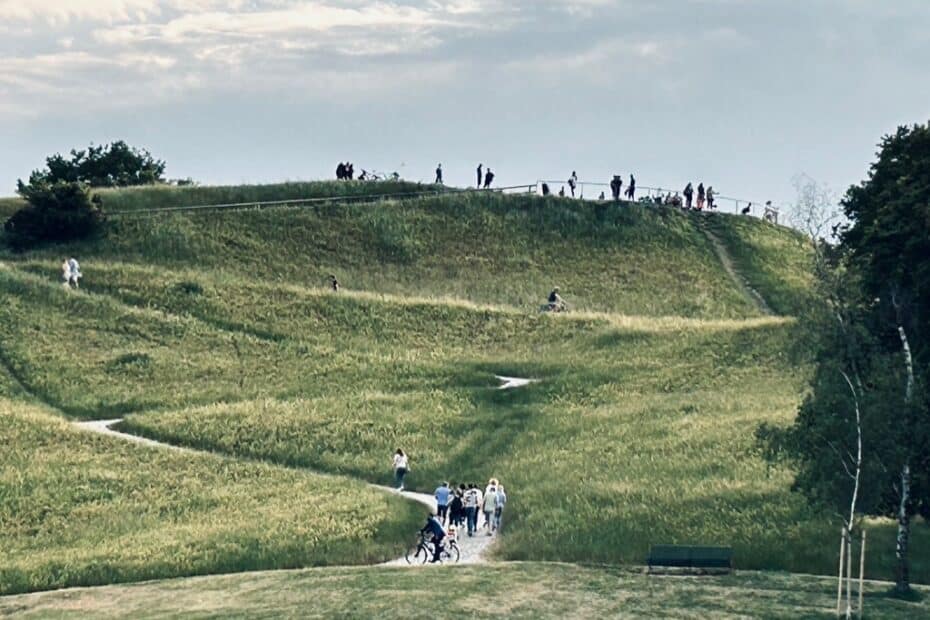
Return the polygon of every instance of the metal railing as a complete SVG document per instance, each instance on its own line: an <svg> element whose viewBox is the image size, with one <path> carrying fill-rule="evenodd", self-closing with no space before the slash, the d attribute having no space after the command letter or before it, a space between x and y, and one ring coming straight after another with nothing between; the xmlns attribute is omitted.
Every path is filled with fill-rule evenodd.
<svg viewBox="0 0 930 620"><path fill-rule="evenodd" d="M732 206L732 213L741 214L748 209L745 214L762 218L777 224L780 216L781 210L767 201L750 200L714 194L714 203L721 212L721 202ZM575 198L591 200L597 199L602 191L607 199L611 199L610 183L579 181L576 186ZM646 186L637 184L633 201L639 201L642 197L653 198L663 198L668 195L677 196L684 201L681 191L666 188ZM571 197L570 191L567 180L538 180L537 185L548 184L552 194L559 194L554 188L564 186L566 190L566 196ZM589 195L585 188L595 188L594 196ZM623 192L627 190L626 180L624 180Z"/></svg>

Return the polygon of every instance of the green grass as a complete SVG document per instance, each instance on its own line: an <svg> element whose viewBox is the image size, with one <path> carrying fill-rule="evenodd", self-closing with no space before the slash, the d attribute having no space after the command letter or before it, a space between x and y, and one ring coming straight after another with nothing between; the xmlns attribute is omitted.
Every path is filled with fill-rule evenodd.
<svg viewBox="0 0 930 620"><path fill-rule="evenodd" d="M772 225L754 218L720 214L708 219L708 223L725 244L737 267L748 281L766 300L776 313L787 315L802 315L809 311L811 303L813 254L810 242L805 236L792 229Z"/></svg>
<svg viewBox="0 0 930 620"><path fill-rule="evenodd" d="M0 594L133 581L163 577L301 566L364 564L398 557L411 530L422 520L422 510L398 498L367 488L358 482L212 456L191 455L144 447L75 430L62 420L44 409L0 397L0 550Z"/></svg>
<svg viewBox="0 0 930 620"><path fill-rule="evenodd" d="M2 224L18 210L25 206L25 201L17 197L9 197L7 198L0 198L0 228L2 228Z"/></svg>
<svg viewBox="0 0 930 620"><path fill-rule="evenodd" d="M64 253L79 256L90 281L96 268L115 261L182 270L198 269L243 276L261 281L316 287L324 285L333 272L347 289L407 296L446 297L535 311L556 284L576 309L646 316L678 316L709 319L742 318L759 314L729 278L694 220L674 209L551 201L529 196L470 194L371 204L346 204L228 213L203 213L111 220L102 239L36 251L19 258L46 261L50 272L57 268Z"/></svg>
<svg viewBox="0 0 930 620"><path fill-rule="evenodd" d="M502 559L638 564L652 543L732 544L738 567L828 573L835 571L838 523L789 491L792 472L768 466L755 451L752 432L762 422L787 424L796 412L809 372L793 319L763 317L725 272L694 216L670 209L549 201L532 197L469 194L378 203L112 219L100 239L0 257L0 358L15 376L4 393L22 395L24 389L72 416L90 418L128 415L124 428L174 443L377 482L390 480L389 455L400 445L412 455L411 485L429 491L442 479L482 482L492 476L503 478L511 497L498 555ZM806 247L785 231L745 218L716 216L710 220L746 277L782 314L802 310L807 292ZM871 525L868 575L887 579L893 563L893 526L886 521ZM913 541L914 580L930 582L930 532L917 526ZM56 285L61 255L77 254L86 275L80 293ZM576 310L560 317L536 312L551 285L559 283ZM541 382L514 392L497 392L494 373L539 378ZM161 199L124 189L118 198L138 208ZM346 289L337 295L325 289L325 275L336 272Z"/></svg>
<svg viewBox="0 0 930 620"><path fill-rule="evenodd" d="M438 617L575 618L639 617L644 618L834 618L836 602L836 583L832 579L774 573L745 573L716 577L653 577L615 569L529 563L508 565L431 570L413 569L324 569L179 580L0 599L0 615L13 614L26 618L251 618L262 617L341 618L434 618ZM891 598L886 594L890 584L866 583L864 605L867 619L930 618L930 589L920 588L924 600L912 603Z"/></svg>

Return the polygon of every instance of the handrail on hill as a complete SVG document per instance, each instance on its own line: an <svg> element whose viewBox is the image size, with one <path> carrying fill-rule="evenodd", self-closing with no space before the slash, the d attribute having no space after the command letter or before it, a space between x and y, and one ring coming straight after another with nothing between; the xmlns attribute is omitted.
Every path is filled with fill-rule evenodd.
<svg viewBox="0 0 930 620"><path fill-rule="evenodd" d="M447 188L438 186L434 189L416 192L405 192L335 196L281 200L180 206L176 207L160 207L145 209L132 209L108 212L107 217L131 216L163 213L184 212L257 209L292 206L300 206L329 203L372 202L382 200L468 193L501 193L521 191L533 194L536 190L536 183L482 189L468 188Z"/></svg>
<svg viewBox="0 0 930 620"><path fill-rule="evenodd" d="M743 209L749 207L749 214L777 224L780 213L780 209L762 201L737 198L715 194L714 199L715 204L721 201L732 203L736 214L741 214ZM644 195L651 198L662 197L668 194L681 196L681 190L675 190L666 188L645 186L636 184L637 193L641 190L645 191ZM582 189L579 198L584 197L584 188L588 186L600 188L610 188L610 183L579 181L576 186ZM566 185L567 180L538 180L537 184L545 183L553 186L557 184Z"/></svg>

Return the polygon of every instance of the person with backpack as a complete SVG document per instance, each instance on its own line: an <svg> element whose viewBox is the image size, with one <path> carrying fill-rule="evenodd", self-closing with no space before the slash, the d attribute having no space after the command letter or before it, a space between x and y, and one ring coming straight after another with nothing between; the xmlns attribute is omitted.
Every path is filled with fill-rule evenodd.
<svg viewBox="0 0 930 620"><path fill-rule="evenodd" d="M451 491L447 482L443 482L435 491L434 494L437 504L437 513L440 520L444 525L447 520Z"/></svg>
<svg viewBox="0 0 930 620"><path fill-rule="evenodd" d="M483 497L482 505L482 509L484 516L484 526L487 531L486 535L491 537L493 526L493 518L496 506L497 490L496 485L492 484L488 486L488 487Z"/></svg>
<svg viewBox="0 0 930 620"><path fill-rule="evenodd" d="M691 182L689 182L684 189L682 193L685 198L685 209L692 209L692 201L694 190Z"/></svg>
<svg viewBox="0 0 930 620"><path fill-rule="evenodd" d="M393 465L395 476L395 480L398 491L404 491L404 479L409 470L408 458L402 449L398 448L395 453L393 459Z"/></svg>
<svg viewBox="0 0 930 620"><path fill-rule="evenodd" d="M449 523L457 527L461 526L464 519L464 511L461 488L457 488L452 493L449 505Z"/></svg>
<svg viewBox="0 0 930 620"><path fill-rule="evenodd" d="M478 512L483 500L482 494L475 484L469 484L463 500L465 510L468 536L472 537L475 533L477 529L478 516Z"/></svg>

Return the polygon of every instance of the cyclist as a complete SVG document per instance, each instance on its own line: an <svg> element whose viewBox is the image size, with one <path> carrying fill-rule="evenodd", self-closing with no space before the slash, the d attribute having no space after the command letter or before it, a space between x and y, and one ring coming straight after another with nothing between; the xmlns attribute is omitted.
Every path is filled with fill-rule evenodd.
<svg viewBox="0 0 930 620"><path fill-rule="evenodd" d="M422 533L432 533L432 542L434 546L434 555L431 562L436 563L440 561L440 555L443 548L443 541L446 536L445 528L435 514L428 514L426 524L420 531Z"/></svg>

